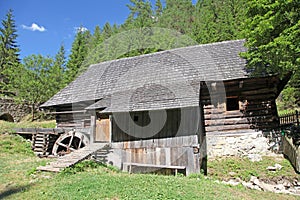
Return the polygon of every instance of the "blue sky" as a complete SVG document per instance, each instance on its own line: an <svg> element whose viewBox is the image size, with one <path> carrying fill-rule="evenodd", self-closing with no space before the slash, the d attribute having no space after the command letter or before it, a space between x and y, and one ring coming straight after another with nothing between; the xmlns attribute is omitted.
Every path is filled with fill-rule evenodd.
<svg viewBox="0 0 300 200"><path fill-rule="evenodd" d="M129 9L125 6L131 1L127 0L0 0L0 20L4 19L5 15L9 9L13 9L14 18L16 23L18 37L17 42L21 50L20 54L21 58L33 54L38 54L54 56L62 43L64 44L68 55L69 54L75 34L76 27L84 26L92 32L97 24L101 27L107 22L119 24L123 24L129 13ZM150 1L155 2L155 0Z"/></svg>
<svg viewBox="0 0 300 200"><path fill-rule="evenodd" d="M129 2L129 0L61 0L0 0L0 19L3 20L7 12L10 8L13 9L14 18L16 22L18 38L17 42L21 50L21 58L33 54L38 54L54 56L62 43L65 45L66 51L70 51L71 45L74 38L76 27L84 26L90 30L93 31L96 25L100 25L101 28L106 22L122 24L130 12L126 6Z"/></svg>

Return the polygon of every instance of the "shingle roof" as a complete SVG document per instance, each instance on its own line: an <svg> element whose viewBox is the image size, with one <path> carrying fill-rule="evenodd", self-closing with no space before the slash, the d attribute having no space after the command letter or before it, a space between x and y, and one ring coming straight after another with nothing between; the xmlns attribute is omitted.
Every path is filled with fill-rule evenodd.
<svg viewBox="0 0 300 200"><path fill-rule="evenodd" d="M143 110L182 107L198 105L199 101L199 93L200 81L214 81L227 80L248 77L245 68L246 61L239 56L239 53L245 51L244 40L235 40L216 43L193 46L175 49L139 56L104 62L90 66L87 70L74 81L47 101L42 107L47 107L73 103L90 100L94 100L99 101L95 104L90 106L89 109L105 107L107 112L114 111L137 110Z"/></svg>

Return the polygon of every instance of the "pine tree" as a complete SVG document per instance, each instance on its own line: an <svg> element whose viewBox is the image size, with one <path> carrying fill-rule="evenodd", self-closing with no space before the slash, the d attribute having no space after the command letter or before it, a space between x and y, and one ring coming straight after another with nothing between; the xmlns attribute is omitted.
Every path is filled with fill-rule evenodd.
<svg viewBox="0 0 300 200"><path fill-rule="evenodd" d="M103 34L104 39L107 39L112 36L113 32L112 28L110 24L111 23L106 22L103 28L102 34Z"/></svg>
<svg viewBox="0 0 300 200"><path fill-rule="evenodd" d="M155 15L157 18L161 16L163 12L163 7L161 1L162 0L156 0L155 5Z"/></svg>
<svg viewBox="0 0 300 200"><path fill-rule="evenodd" d="M81 68L85 68L87 67L82 65L89 50L89 47L91 35L89 31L88 30L86 31L81 28L79 28L76 35L75 39L72 45L71 52L69 59L66 66L66 79L67 83L68 83L74 80L82 70Z"/></svg>
<svg viewBox="0 0 300 200"><path fill-rule="evenodd" d="M50 70L49 73L49 79L53 80L53 83L51 88L52 92L50 92L54 95L56 93L66 85L65 73L66 63L65 50L64 45L61 45L59 50L55 56L53 65Z"/></svg>
<svg viewBox="0 0 300 200"><path fill-rule="evenodd" d="M14 73L15 69L20 63L19 57L19 53L20 51L16 42L17 35L15 22L13 18L13 11L11 10L10 9L6 15L6 17L2 22L2 27L0 27L0 89L2 88L5 90L10 89L14 86L10 85L11 77L12 73Z"/></svg>
<svg viewBox="0 0 300 200"><path fill-rule="evenodd" d="M101 30L99 26L97 25L94 30L94 31L91 41L91 47L94 48L96 47L103 42L104 38L101 32Z"/></svg>
<svg viewBox="0 0 300 200"><path fill-rule="evenodd" d="M242 24L245 19L245 9L247 0L226 0L222 1L210 0L204 0L202 1L198 1L196 5L195 22L193 29L193 37L200 43L208 43L221 41L228 40L239 39L242 37L241 32L242 28Z"/></svg>
<svg viewBox="0 0 300 200"><path fill-rule="evenodd" d="M150 1L140 0L130 0L130 3L132 4L128 4L127 7L129 8L130 12L129 16L126 21L125 24L127 27L136 28L147 27L151 27L153 24L155 20L153 19L155 18L152 10L151 3Z"/></svg>
<svg viewBox="0 0 300 200"><path fill-rule="evenodd" d="M166 5L160 18L159 19L161 28L162 27L172 29L177 31L183 34L190 34L191 32L194 20L194 16L195 8L193 5L191 0L166 0Z"/></svg>

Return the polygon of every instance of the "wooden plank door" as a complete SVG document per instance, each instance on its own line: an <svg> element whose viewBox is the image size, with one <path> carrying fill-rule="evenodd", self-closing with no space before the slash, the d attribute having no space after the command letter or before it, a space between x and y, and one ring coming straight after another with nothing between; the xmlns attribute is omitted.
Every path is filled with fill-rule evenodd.
<svg viewBox="0 0 300 200"><path fill-rule="evenodd" d="M101 120L97 120L96 125L96 130L95 141L98 142L109 142L111 141L110 128L110 119L99 119Z"/></svg>

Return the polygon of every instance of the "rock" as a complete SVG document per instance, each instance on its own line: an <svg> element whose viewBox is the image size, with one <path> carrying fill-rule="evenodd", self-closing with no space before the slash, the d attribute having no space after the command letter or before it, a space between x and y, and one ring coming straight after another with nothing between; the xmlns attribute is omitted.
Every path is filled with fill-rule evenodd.
<svg viewBox="0 0 300 200"><path fill-rule="evenodd" d="M228 174L233 177L234 176L238 173L233 172L229 172Z"/></svg>
<svg viewBox="0 0 300 200"><path fill-rule="evenodd" d="M262 160L262 156L258 154L248 154L248 159L252 162L258 162Z"/></svg>
<svg viewBox="0 0 300 200"><path fill-rule="evenodd" d="M291 183L289 181L285 181L283 184L285 188L290 188L291 187Z"/></svg>
<svg viewBox="0 0 300 200"><path fill-rule="evenodd" d="M293 182L293 185L296 186L300 186L299 182L297 182L299 181L295 179Z"/></svg>
<svg viewBox="0 0 300 200"><path fill-rule="evenodd" d="M230 180L226 182L227 181L222 181L223 184L229 185L236 186L240 184L241 183L233 179L230 179Z"/></svg>
<svg viewBox="0 0 300 200"><path fill-rule="evenodd" d="M255 182L259 179L257 177L253 176L251 176L250 179L250 181L248 182L253 183Z"/></svg>
<svg viewBox="0 0 300 200"><path fill-rule="evenodd" d="M262 189L260 190L267 191L272 191L273 193L274 189L274 186L263 182L258 182L258 185L256 185Z"/></svg>
<svg viewBox="0 0 300 200"><path fill-rule="evenodd" d="M260 186L260 182L258 178L254 176L252 176L250 180L250 182L251 182L255 185L256 185Z"/></svg>
<svg viewBox="0 0 300 200"><path fill-rule="evenodd" d="M247 188L251 189L260 190L261 192L261 188L259 186L255 185L251 184L253 183L247 182L242 182L242 185Z"/></svg>
<svg viewBox="0 0 300 200"><path fill-rule="evenodd" d="M273 166L268 166L266 169L270 171L276 171L276 168Z"/></svg>
<svg viewBox="0 0 300 200"><path fill-rule="evenodd" d="M281 170L282 168L282 166L281 165L276 163L274 166L276 169L277 170Z"/></svg>
<svg viewBox="0 0 300 200"><path fill-rule="evenodd" d="M285 188L283 184L279 184L275 186L274 189L281 191L285 190Z"/></svg>
<svg viewBox="0 0 300 200"><path fill-rule="evenodd" d="M268 165L267 170L272 171L281 170L282 168L282 166L281 165L276 163L274 166L269 166Z"/></svg>
<svg viewBox="0 0 300 200"><path fill-rule="evenodd" d="M46 179L51 179L51 177L49 176L44 175L40 177Z"/></svg>
<svg viewBox="0 0 300 200"><path fill-rule="evenodd" d="M250 138L253 139L255 139L260 135L256 134L252 134Z"/></svg>

